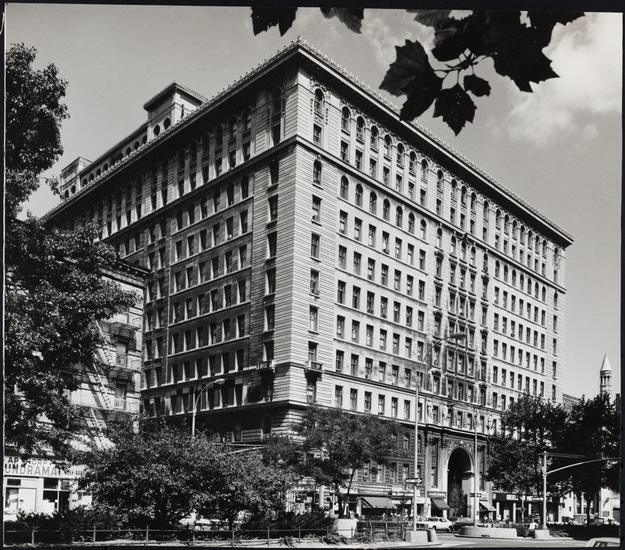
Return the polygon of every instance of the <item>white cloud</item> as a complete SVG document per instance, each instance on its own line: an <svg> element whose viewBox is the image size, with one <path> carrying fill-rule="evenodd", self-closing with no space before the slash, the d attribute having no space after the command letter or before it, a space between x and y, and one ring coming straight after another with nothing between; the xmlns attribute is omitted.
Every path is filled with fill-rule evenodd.
<svg viewBox="0 0 625 550"><path fill-rule="evenodd" d="M366 9L364 15L362 32L372 46L376 60L381 66L386 67L394 61L396 57L395 46L403 46L406 39L413 41L419 40L427 51L431 50L433 39L433 31L415 22L414 15L403 10L384 10Z"/></svg>
<svg viewBox="0 0 625 550"><path fill-rule="evenodd" d="M590 14L565 27L558 25L554 30L552 41L544 53L553 61L552 66L559 77L540 83L533 93L523 93L511 85L511 99L514 105L505 121L509 134L515 138L528 140L542 145L563 132L580 132L587 140L598 136L597 126L585 124L581 119L589 116L610 113L620 114L621 108L622 27L620 14Z"/></svg>

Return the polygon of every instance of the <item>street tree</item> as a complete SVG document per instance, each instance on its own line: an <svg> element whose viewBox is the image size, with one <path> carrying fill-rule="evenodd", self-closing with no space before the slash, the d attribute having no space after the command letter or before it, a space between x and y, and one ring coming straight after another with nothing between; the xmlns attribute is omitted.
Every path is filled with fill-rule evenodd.
<svg viewBox="0 0 625 550"><path fill-rule="evenodd" d="M59 130L62 120L67 118L67 108L62 102L67 87L53 64L37 71L31 68L36 56L36 49L18 44L10 47L6 55L6 115L5 276L5 430L7 444L22 453L54 450L58 456L68 455L70 441L81 425L78 410L70 404L69 393L78 388L79 381L70 375L72 366L79 362L90 368L96 360L95 352L102 339L95 323L134 303L137 297L102 279L102 270L113 266L117 260L115 252L99 241L99 229L88 224L72 233L49 227L31 216L24 220L17 219L22 204L39 185L40 173L49 168L62 152Z"/></svg>
<svg viewBox="0 0 625 550"><path fill-rule="evenodd" d="M356 473L366 464L383 465L396 447L398 427L395 422L384 420L372 415L359 415L349 414L337 409L326 409L312 406L306 413L299 430L304 439L303 450L314 457L307 459L303 465L303 471L320 485L331 486L338 500L340 517L347 513L347 505Z"/></svg>
<svg viewBox="0 0 625 550"><path fill-rule="evenodd" d="M115 511L130 526L142 527L173 528L184 518L195 512L210 518L222 518L233 524L240 512L249 511L256 517L263 517L284 510L287 492L297 482L297 477L292 471L279 464L271 464L261 449L233 447L209 438L202 432L192 437L186 429L162 423L143 424L138 434L129 428L121 429L112 436L112 445L104 449L95 447L84 457L86 471L80 482L82 487L91 491L95 502L100 509Z"/></svg>
<svg viewBox="0 0 625 550"><path fill-rule="evenodd" d="M112 445L105 448L94 447L83 458L86 469L79 486L90 491L95 504L102 510L112 510L131 527L157 527L161 529L173 528L183 518L189 515L200 503L205 506L210 501L214 501L215 475L210 473L217 464L218 446L201 435L193 438L187 433L164 424L147 428L141 428L138 434L128 427L121 428L111 435Z"/></svg>
<svg viewBox="0 0 625 550"><path fill-rule="evenodd" d="M620 453L620 415L616 401L607 394L600 394L591 399L583 398L571 408L560 449L584 457L576 459L568 459L568 464L585 460L614 458L616 461L604 461L585 464L561 472L569 480L575 493L584 493L586 500L587 519L590 520L590 503L603 487L616 491L620 489L619 465L618 460Z"/></svg>
<svg viewBox="0 0 625 550"><path fill-rule="evenodd" d="M522 92L533 92L532 85L558 76L551 67L551 61L543 51L550 43L553 29L558 23L564 25L581 17L583 12L492 10L474 10L469 15L457 16L450 10L407 10L415 14L415 21L432 29L434 33L434 43L429 55L419 41L406 39L404 46L396 46L396 59L389 67L380 88L396 96L406 96L400 115L403 120L411 120L421 115L434 103L434 117L440 117L457 135L467 122L473 122L476 106L471 96L480 98L490 94L491 87L488 80L476 74L478 67L484 67L490 61L498 75L511 79ZM253 33L257 34L277 25L282 36L286 33L296 19L297 7L264 7L254 6L252 10ZM360 33L364 16L363 8L324 8L320 9L326 18L337 17L353 32Z"/></svg>
<svg viewBox="0 0 625 550"><path fill-rule="evenodd" d="M538 495L542 494L542 462L543 452L557 447L560 443L563 436L567 418L566 411L559 405L554 404L537 396L524 395L508 408L502 416L503 435L490 438L488 479L503 490L523 496L534 494ZM547 490L554 496L561 495L568 487L560 481L553 479ZM525 518L525 504L521 509L522 518Z"/></svg>

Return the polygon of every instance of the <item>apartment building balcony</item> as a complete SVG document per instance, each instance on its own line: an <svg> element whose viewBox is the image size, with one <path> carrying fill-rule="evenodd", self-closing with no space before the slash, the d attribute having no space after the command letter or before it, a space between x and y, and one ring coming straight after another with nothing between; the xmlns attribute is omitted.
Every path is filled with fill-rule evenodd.
<svg viewBox="0 0 625 550"><path fill-rule="evenodd" d="M143 321L142 316L128 312L116 314L112 317L104 321L108 326L110 335L129 339L133 337L136 331L141 329Z"/></svg>
<svg viewBox="0 0 625 550"><path fill-rule="evenodd" d="M141 358L132 356L125 354L118 353L115 348L107 348L99 348L99 359L110 369L117 369L135 372L141 372L142 362Z"/></svg>

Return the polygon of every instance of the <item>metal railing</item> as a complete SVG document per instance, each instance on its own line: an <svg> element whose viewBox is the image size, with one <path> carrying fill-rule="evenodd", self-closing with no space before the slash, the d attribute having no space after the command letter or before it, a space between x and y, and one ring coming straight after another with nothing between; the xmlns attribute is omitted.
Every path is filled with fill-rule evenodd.
<svg viewBox="0 0 625 550"><path fill-rule="evenodd" d="M233 546L244 541L261 541L269 543L289 538L300 542L306 539L318 541L333 535L350 540L365 542L405 540L406 532L408 526L406 522L375 521L359 521L356 528L338 530L330 527L306 527L242 529L238 526L230 528L196 525L181 529L128 529L124 528L110 529L103 529L95 527L64 528L56 530L38 529L4 530L4 541L5 545L27 545L34 546L42 544L59 543L69 544L80 543L94 543L112 541L142 542L146 544L153 542L174 541L189 543L212 541L228 542Z"/></svg>

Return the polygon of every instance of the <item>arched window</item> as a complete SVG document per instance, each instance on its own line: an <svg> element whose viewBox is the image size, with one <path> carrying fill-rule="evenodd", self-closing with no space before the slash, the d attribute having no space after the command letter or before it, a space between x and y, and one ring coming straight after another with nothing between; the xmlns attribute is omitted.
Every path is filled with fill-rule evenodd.
<svg viewBox="0 0 625 550"><path fill-rule="evenodd" d="M94 175L92 174L90 174L89 179L89 181L93 181L94 179Z"/></svg>
<svg viewBox="0 0 625 550"><path fill-rule="evenodd" d="M426 159L422 159L421 164L421 179L423 182L427 182L428 166L427 160Z"/></svg>
<svg viewBox="0 0 625 550"><path fill-rule="evenodd" d="M157 136L160 134L160 126L158 125L156 125L153 130L154 135Z"/></svg>
<svg viewBox="0 0 625 550"><path fill-rule="evenodd" d="M404 147L402 143L397 144L397 152L396 156L397 164L399 167L403 167L404 161Z"/></svg>
<svg viewBox="0 0 625 550"><path fill-rule="evenodd" d="M496 229L501 229L501 213L499 209L497 209L495 215L495 221Z"/></svg>
<svg viewBox="0 0 625 550"><path fill-rule="evenodd" d="M376 214L377 210L377 196L375 192L371 192L369 196L369 212L373 214Z"/></svg>
<svg viewBox="0 0 625 550"><path fill-rule="evenodd" d="M500 275L500 263L501 262L497 261L495 263L495 268L494 275L495 277L499 277Z"/></svg>
<svg viewBox="0 0 625 550"><path fill-rule="evenodd" d="M137 150L139 147L139 142L137 141L136 140L133 146L134 150Z"/></svg>
<svg viewBox="0 0 625 550"><path fill-rule="evenodd" d="M64 197L67 198L69 197L69 192L67 189L64 194Z"/></svg>
<svg viewBox="0 0 625 550"><path fill-rule="evenodd" d="M426 240L427 234L427 225L426 221L422 219L420 223L420 237L421 239Z"/></svg>
<svg viewBox="0 0 625 550"><path fill-rule="evenodd" d="M169 118L166 118L163 123L163 125L164 129L168 129L171 125L171 122Z"/></svg>
<svg viewBox="0 0 625 550"><path fill-rule="evenodd" d="M356 125L356 137L358 141L364 142L365 128L365 123L364 119L360 116L357 118Z"/></svg>
<svg viewBox="0 0 625 550"><path fill-rule="evenodd" d="M519 232L519 236L520 244L523 245L525 244L525 229L523 225L521 225L520 228Z"/></svg>
<svg viewBox="0 0 625 550"><path fill-rule="evenodd" d="M86 178L82 180L81 185L83 187L85 187L88 183L87 179Z"/></svg>
<svg viewBox="0 0 625 550"><path fill-rule="evenodd" d="M484 271L488 271L488 257L487 253L484 253L483 256L483 267Z"/></svg>
<svg viewBox="0 0 625 550"><path fill-rule="evenodd" d="M512 225L512 236L513 240L517 240L518 235L517 232L518 229L517 222L516 220L513 220Z"/></svg>
<svg viewBox="0 0 625 550"><path fill-rule="evenodd" d="M523 290L524 289L525 281L524 275L521 273L519 276L519 285L521 290Z"/></svg>
<svg viewBox="0 0 625 550"><path fill-rule="evenodd" d="M321 89L317 89L315 92L314 106L314 110L317 115L323 116L323 112L324 96L323 92Z"/></svg>
<svg viewBox="0 0 625 550"><path fill-rule="evenodd" d="M396 216L395 225L399 227L401 227L403 222L403 212L402 208L398 206L397 208L396 206Z"/></svg>
<svg viewBox="0 0 625 550"><path fill-rule="evenodd" d="M530 295L531 295L531 291L532 281L530 277L528 277L527 282L527 288L526 292Z"/></svg>
<svg viewBox="0 0 625 550"><path fill-rule="evenodd" d="M71 188L71 192L73 195L76 191L76 189L75 185L72 185Z"/></svg>
<svg viewBox="0 0 625 550"><path fill-rule="evenodd" d="M125 154L127 157L130 154L131 150L129 147L127 149L126 147Z"/></svg>
<svg viewBox="0 0 625 550"><path fill-rule="evenodd" d="M534 250L537 254L539 251L540 240L538 234L535 238L534 246Z"/></svg>
<svg viewBox="0 0 625 550"><path fill-rule="evenodd" d="M465 186L462 186L461 191L461 205L466 206L467 191Z"/></svg>
<svg viewBox="0 0 625 550"><path fill-rule="evenodd" d="M456 237L453 235L452 234L451 241L451 254L455 255L456 253Z"/></svg>
<svg viewBox="0 0 625 550"><path fill-rule="evenodd" d="M476 212L477 198L476 194L473 192L471 195L470 203L470 207L472 212Z"/></svg>
<svg viewBox="0 0 625 550"><path fill-rule="evenodd" d="M488 223L488 219L489 205L488 201L484 201L483 206L483 216L485 223Z"/></svg>
<svg viewBox="0 0 625 550"><path fill-rule="evenodd" d="M443 233L441 228L440 227L437 229L436 240L436 246L440 248L442 247L442 235Z"/></svg>
<svg viewBox="0 0 625 550"><path fill-rule="evenodd" d="M417 157L415 152L411 150L409 157L409 171L412 175L416 173L416 163Z"/></svg>
<svg viewBox="0 0 625 550"><path fill-rule="evenodd" d="M101 171L102 170L98 169L96 171L96 177L99 177L101 175Z"/></svg>
<svg viewBox="0 0 625 550"><path fill-rule="evenodd" d="M356 187L355 192L355 204L358 206L362 206L363 189L361 185L359 183Z"/></svg>
<svg viewBox="0 0 625 550"><path fill-rule="evenodd" d="M414 234L415 228L415 217L413 213L410 213L408 217L408 232L412 234Z"/></svg>
<svg viewBox="0 0 625 550"><path fill-rule="evenodd" d="M509 217L510 216L506 215L504 217L504 224L503 228L504 230L504 234L509 234L509 223L510 225Z"/></svg>
<svg viewBox="0 0 625 550"><path fill-rule="evenodd" d="M346 176L342 176L340 182L340 197L344 199L348 199L349 187L349 185L348 180Z"/></svg>
<svg viewBox="0 0 625 550"><path fill-rule="evenodd" d="M541 253L542 257L546 257L547 244L546 240L543 240L542 242L541 249Z"/></svg>
<svg viewBox="0 0 625 550"><path fill-rule="evenodd" d="M452 201L456 201L457 199L457 183L455 179L452 179L451 182L451 197Z"/></svg>
<svg viewBox="0 0 625 550"><path fill-rule="evenodd" d="M504 282L508 282L508 277L509 269L507 265L505 265L503 271L503 278Z"/></svg>
<svg viewBox="0 0 625 550"><path fill-rule="evenodd" d="M371 148L377 151L378 149L379 132L376 126L372 126L371 128L370 137L370 144Z"/></svg>
<svg viewBox="0 0 625 550"><path fill-rule="evenodd" d="M384 155L389 158L391 157L392 142L391 138L387 133L384 138Z"/></svg>
<svg viewBox="0 0 625 550"><path fill-rule="evenodd" d="M543 302L546 302L546 289L544 285L543 284L541 291L541 298Z"/></svg>
<svg viewBox="0 0 625 550"><path fill-rule="evenodd" d="M516 270L514 268L512 271L511 282L511 284L514 286L516 286L517 274Z"/></svg>
<svg viewBox="0 0 625 550"><path fill-rule="evenodd" d="M388 221L390 217L390 203L388 200L384 200L383 207L383 218Z"/></svg>
<svg viewBox="0 0 625 550"><path fill-rule="evenodd" d="M351 114L349 109L347 107L343 107L342 112L341 122L341 126L342 130L349 133L350 131Z"/></svg>
<svg viewBox="0 0 625 550"><path fill-rule="evenodd" d="M143 136L141 142L143 143L141 144L146 144L147 142L147 136Z"/></svg>
<svg viewBox="0 0 625 550"><path fill-rule="evenodd" d="M322 166L320 161L319 160L315 160L313 164L313 183L316 185L321 186L322 184Z"/></svg>
<svg viewBox="0 0 625 550"><path fill-rule="evenodd" d="M109 163L105 163L103 166L103 171L107 171L109 167L108 164Z"/></svg>
<svg viewBox="0 0 625 550"><path fill-rule="evenodd" d="M539 297L539 286L537 282L535 283L534 284L534 296L537 300Z"/></svg>

